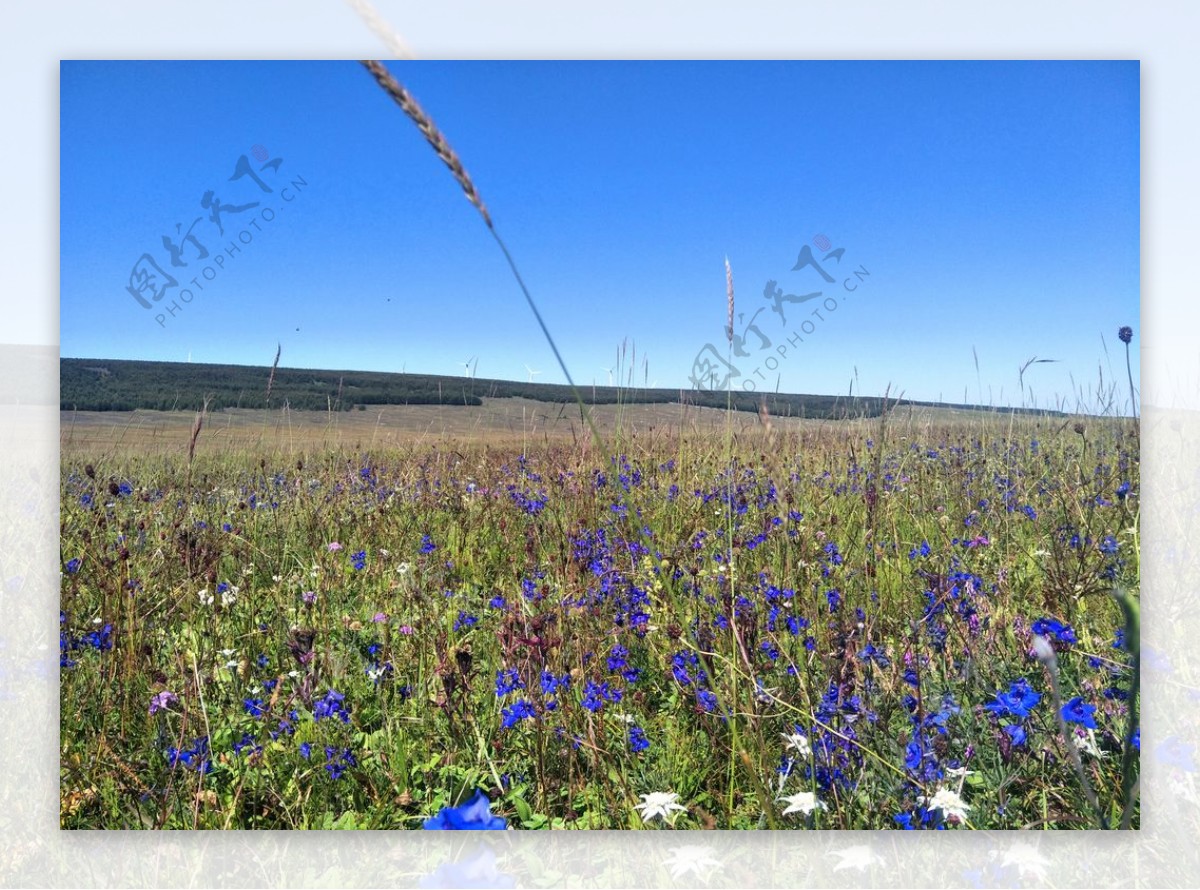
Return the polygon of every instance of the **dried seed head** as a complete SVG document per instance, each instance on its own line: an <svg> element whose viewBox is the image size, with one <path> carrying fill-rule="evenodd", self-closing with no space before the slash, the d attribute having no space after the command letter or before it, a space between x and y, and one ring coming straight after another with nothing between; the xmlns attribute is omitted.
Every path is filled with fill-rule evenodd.
<svg viewBox="0 0 1200 890"><path fill-rule="evenodd" d="M733 281L730 262L726 256L725 263L727 298L727 326L726 331L728 340L732 345L734 333L734 311L735 305Z"/></svg>
<svg viewBox="0 0 1200 890"><path fill-rule="evenodd" d="M423 135L457 180L469 201L476 207L489 228L494 228L490 216L478 192L459 158L436 125L415 99L391 74L379 61L362 60L362 63L375 78L382 89L387 92L421 131Z"/></svg>

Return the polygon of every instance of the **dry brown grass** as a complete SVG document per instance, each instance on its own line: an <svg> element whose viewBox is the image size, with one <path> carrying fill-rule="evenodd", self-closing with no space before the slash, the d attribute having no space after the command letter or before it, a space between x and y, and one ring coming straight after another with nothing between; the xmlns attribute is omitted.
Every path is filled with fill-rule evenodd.
<svg viewBox="0 0 1200 890"><path fill-rule="evenodd" d="M203 439L195 445L196 455L251 450L267 455L317 449L377 449L438 443L485 444L495 447L518 449L549 443L584 448L590 443L587 427L581 424L577 407L520 399L484 399L483 406L376 406L363 411L340 412L228 409L206 415ZM61 412L60 442L64 454L91 456L106 454L187 455L196 418L192 413L137 410L130 412ZM619 429L622 437L648 442L660 438L687 438L714 442L724 435L727 420L725 410L666 403L623 406L605 405L590 408L592 416L607 439ZM769 429L756 412L738 412L733 415L734 436L768 441L767 435L811 434L820 431L872 434L879 421L835 421L772 417ZM901 435L914 435L934 424L980 423L981 413L948 409L903 409L898 410L888 424Z"/></svg>

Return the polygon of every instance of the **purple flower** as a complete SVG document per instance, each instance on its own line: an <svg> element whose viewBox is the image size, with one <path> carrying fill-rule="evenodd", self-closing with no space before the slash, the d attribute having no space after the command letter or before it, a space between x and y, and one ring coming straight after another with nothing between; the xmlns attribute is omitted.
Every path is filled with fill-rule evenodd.
<svg viewBox="0 0 1200 890"><path fill-rule="evenodd" d="M149 715L153 715L162 710L168 710L171 705L179 701L178 697L175 693L165 690L151 697L149 705Z"/></svg>
<svg viewBox="0 0 1200 890"><path fill-rule="evenodd" d="M1122 342L1128 345L1132 341L1133 331L1130 326L1123 326L1119 328L1118 337Z"/></svg>

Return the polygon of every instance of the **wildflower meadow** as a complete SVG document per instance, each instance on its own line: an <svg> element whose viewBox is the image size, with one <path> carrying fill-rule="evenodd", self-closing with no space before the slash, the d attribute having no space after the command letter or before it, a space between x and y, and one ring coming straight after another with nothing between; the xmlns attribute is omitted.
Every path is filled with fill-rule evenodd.
<svg viewBox="0 0 1200 890"><path fill-rule="evenodd" d="M270 458L216 448L194 456L113 455L101 460L64 451L62 484L61 707L61 818L67 828L1041 828L1136 827L1135 639L1129 633L1138 583L1138 439L1134 421L989 416L937 426L893 419L881 418L706 438L672 433L613 435L621 450L608 455L565 442L523 448L464 441L366 452L346 448Z"/></svg>

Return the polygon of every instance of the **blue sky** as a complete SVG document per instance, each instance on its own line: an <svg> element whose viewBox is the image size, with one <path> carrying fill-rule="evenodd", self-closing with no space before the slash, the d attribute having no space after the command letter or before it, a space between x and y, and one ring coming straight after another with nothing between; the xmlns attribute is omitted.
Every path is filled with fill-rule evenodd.
<svg viewBox="0 0 1200 890"><path fill-rule="evenodd" d="M707 343L727 359L724 258L733 268L744 357L733 356L734 388L827 393L901 391L911 398L1049 405L1083 387L1090 402L1100 377L1126 391L1121 325L1132 325L1136 383L1139 303L1139 67L1137 62L410 62L389 64L447 135L478 186L578 384L605 383L625 342L625 370L636 382L686 388ZM396 106L355 62L64 62L61 69L61 343L62 355L268 365L282 344L281 366L458 374L472 357L479 377L564 380L496 245L444 166ZM127 288L143 254L174 282L157 302L142 280L145 309ZM785 297L823 296L773 307L763 293L771 280ZM834 283L810 267L792 270L806 244ZM1030 367L1020 392L1017 369L1033 356L1060 360ZM255 176L230 180L242 155ZM163 236L180 248L175 267Z"/></svg>

